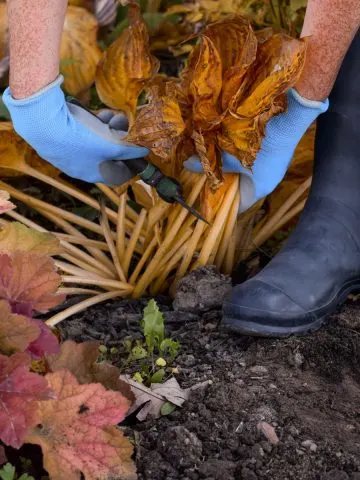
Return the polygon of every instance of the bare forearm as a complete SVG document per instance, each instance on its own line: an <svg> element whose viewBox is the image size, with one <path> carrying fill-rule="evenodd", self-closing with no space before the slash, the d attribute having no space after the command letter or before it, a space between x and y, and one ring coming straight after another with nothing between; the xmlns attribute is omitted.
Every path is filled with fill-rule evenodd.
<svg viewBox="0 0 360 480"><path fill-rule="evenodd" d="M296 87L300 94L306 98L313 100L324 100L329 94L332 88L343 59L350 44L360 25L360 0L309 0L302 32L303 37L310 36L306 61L302 75Z"/></svg>
<svg viewBox="0 0 360 480"><path fill-rule="evenodd" d="M67 4L67 0L7 0L8 6L10 49L10 87L14 98L25 98L53 81L59 73L60 53L60 44Z"/></svg>

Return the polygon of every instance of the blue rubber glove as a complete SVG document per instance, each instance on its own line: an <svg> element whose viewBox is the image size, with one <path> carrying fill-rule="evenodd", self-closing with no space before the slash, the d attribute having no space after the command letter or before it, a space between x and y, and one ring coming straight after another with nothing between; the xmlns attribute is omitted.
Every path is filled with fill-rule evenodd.
<svg viewBox="0 0 360 480"><path fill-rule="evenodd" d="M317 117L328 109L329 102L311 101L300 96L295 90L291 89L288 93L288 108L286 112L274 117L267 123L261 149L258 153L251 172L243 167L238 159L226 152L222 152L223 166L223 171L227 173L242 173L240 184L241 191L240 212L245 211L260 199L272 192L282 180L290 164L297 145L308 128ZM193 155L183 164L187 169L198 173L202 171L202 167L198 157Z"/></svg>
<svg viewBox="0 0 360 480"><path fill-rule="evenodd" d="M97 117L80 106L67 102L61 87L64 78L60 75L54 82L28 98L17 100L12 97L10 89L6 89L3 95L3 100L10 113L15 131L35 149L40 156L68 175L91 183L102 182L117 185L125 182L134 175L126 167L126 160L143 157L150 152L145 148L135 146L122 141L127 132L118 129L112 115L105 115L103 119ZM116 159L125 161L115 166L117 174L112 183L105 182L99 167L102 162Z"/></svg>

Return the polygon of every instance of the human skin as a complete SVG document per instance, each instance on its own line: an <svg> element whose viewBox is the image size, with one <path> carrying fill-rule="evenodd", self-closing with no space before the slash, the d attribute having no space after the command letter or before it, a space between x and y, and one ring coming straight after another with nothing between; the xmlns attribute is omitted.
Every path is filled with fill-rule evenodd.
<svg viewBox="0 0 360 480"><path fill-rule="evenodd" d="M67 0L7 0L9 21L10 51L10 86L13 97L19 99L29 96L56 79L59 72L61 34L63 27L67 4ZM329 95L345 54L360 24L360 0L309 0L302 32L302 36L310 36L306 61L301 77L296 86L297 91L304 97L313 100L323 100Z"/></svg>
<svg viewBox="0 0 360 480"><path fill-rule="evenodd" d="M60 52L60 42L68 0L7 0L9 24L10 70L10 86L13 97L17 99L26 98L55 80L59 74Z"/></svg>
<svg viewBox="0 0 360 480"><path fill-rule="evenodd" d="M303 37L309 37L306 60L301 76L295 88L302 96L310 100L325 100L329 95L333 86L343 59L360 25L360 0L308 0L306 13L301 35Z"/></svg>

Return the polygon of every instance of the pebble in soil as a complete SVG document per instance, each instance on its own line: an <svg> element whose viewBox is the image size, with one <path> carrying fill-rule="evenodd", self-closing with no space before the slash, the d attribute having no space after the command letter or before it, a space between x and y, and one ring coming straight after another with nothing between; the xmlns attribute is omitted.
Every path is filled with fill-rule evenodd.
<svg viewBox="0 0 360 480"><path fill-rule="evenodd" d="M359 414L360 382L360 302L350 302L338 313L333 316L328 326L309 336L282 340L239 337L222 332L220 327L221 315L220 310L201 307L201 311L172 311L171 304L166 297L158 297L158 304L165 313L168 333L181 342L181 350L176 362L180 370L179 383L185 388L203 380L212 380L212 384L204 390L194 391L189 401L169 416L132 425L136 440L136 459L140 480L214 480L222 478L228 480L360 480L360 419ZM138 322L147 299L117 301L93 308L64 322L60 326L63 336L77 340L96 339L116 347L126 335L139 336ZM271 427L279 443L273 444L258 427L260 421Z"/></svg>

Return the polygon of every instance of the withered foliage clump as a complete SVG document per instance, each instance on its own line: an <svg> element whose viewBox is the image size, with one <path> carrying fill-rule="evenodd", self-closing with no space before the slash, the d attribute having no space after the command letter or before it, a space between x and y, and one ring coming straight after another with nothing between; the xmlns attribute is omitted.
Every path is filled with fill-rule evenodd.
<svg viewBox="0 0 360 480"><path fill-rule="evenodd" d="M231 15L206 27L197 35L198 41L189 56L186 67L180 74L179 79L156 74L157 62L153 60L148 47L148 36L137 3L131 2L130 26L108 50L98 70L97 86L100 97L104 98L104 86L111 83L112 89L106 101L107 105L113 105L121 99L131 120L131 126L127 141L150 148L152 160L163 168L168 174L178 175L184 162L190 155L198 154L212 190L216 190L223 183L221 151L225 150L237 157L244 167L251 168L264 136L266 123L270 118L286 109L286 92L297 80L302 70L306 48L306 41L296 39L282 33L272 34L271 30L254 32L247 18ZM143 88L146 93L147 104L136 110L138 95ZM114 71L121 70L121 74Z"/></svg>

